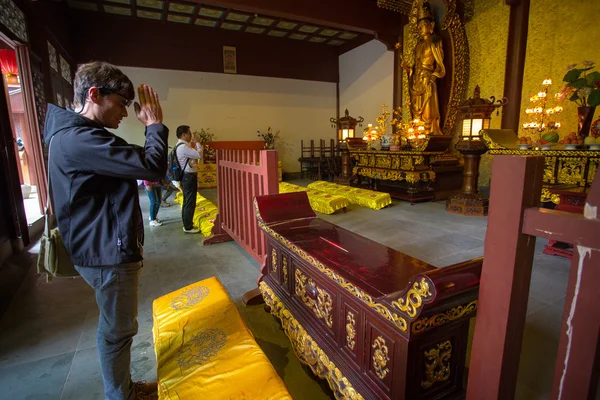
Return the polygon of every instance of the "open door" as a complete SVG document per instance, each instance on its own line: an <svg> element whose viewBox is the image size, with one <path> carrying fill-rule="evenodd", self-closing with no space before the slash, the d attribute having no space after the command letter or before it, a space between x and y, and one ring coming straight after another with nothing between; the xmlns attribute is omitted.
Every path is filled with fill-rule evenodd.
<svg viewBox="0 0 600 400"><path fill-rule="evenodd" d="M16 142L13 137L6 84L0 85L0 164L2 168L0 182L0 200L5 206L1 211L6 218L7 210L10 214L9 221L5 221L9 224L9 235L14 247L25 247L29 245L30 241L27 222L21 189L20 178L16 155L18 152Z"/></svg>

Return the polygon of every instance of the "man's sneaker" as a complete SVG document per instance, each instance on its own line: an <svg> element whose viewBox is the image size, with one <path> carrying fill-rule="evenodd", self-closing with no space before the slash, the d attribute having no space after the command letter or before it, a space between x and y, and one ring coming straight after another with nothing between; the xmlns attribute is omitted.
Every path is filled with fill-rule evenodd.
<svg viewBox="0 0 600 400"><path fill-rule="evenodd" d="M187 231L184 227L183 230L185 233L192 234L196 234L200 232L200 230L193 228L188 230Z"/></svg>
<svg viewBox="0 0 600 400"><path fill-rule="evenodd" d="M162 222L164 221L160 220L157 216L155 220L161 224L162 224Z"/></svg>
<svg viewBox="0 0 600 400"><path fill-rule="evenodd" d="M153 220L149 222L149 226L154 226L152 227L158 226L162 226L162 222L161 222L157 220Z"/></svg>
<svg viewBox="0 0 600 400"><path fill-rule="evenodd" d="M172 205L168 202L164 201L161 203L161 207L169 207Z"/></svg>
<svg viewBox="0 0 600 400"><path fill-rule="evenodd" d="M135 400L154 400L158 399L157 390L158 392L158 387L156 382L149 383L144 381L140 381L138 382L134 382L135 396Z"/></svg>

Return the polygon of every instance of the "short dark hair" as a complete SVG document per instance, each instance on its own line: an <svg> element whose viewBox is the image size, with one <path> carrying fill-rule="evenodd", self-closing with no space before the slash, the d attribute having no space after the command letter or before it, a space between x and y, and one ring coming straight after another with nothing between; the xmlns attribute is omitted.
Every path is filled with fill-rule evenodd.
<svg viewBox="0 0 600 400"><path fill-rule="evenodd" d="M111 93L116 93L122 96L128 100L134 100L135 94L133 84L129 78L119 69L113 65L105 62L98 61L94 61L89 63L79 65L75 75L74 86L74 102L77 107L83 107L85 102L88 90L92 87L99 87L102 95L107 95Z"/></svg>
<svg viewBox="0 0 600 400"><path fill-rule="evenodd" d="M177 126L176 134L177 138L181 138L182 135L186 133L190 130L190 127L186 125L182 125L178 127Z"/></svg>

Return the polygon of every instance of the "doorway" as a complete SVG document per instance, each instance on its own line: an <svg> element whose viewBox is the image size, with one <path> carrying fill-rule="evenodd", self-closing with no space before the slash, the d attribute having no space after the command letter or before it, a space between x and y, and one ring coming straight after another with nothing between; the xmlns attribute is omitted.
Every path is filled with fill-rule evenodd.
<svg viewBox="0 0 600 400"><path fill-rule="evenodd" d="M39 165L44 161L35 159L38 152L33 148L39 145L40 139L36 128L36 116L32 115L31 108L27 106L27 86L23 74L29 70L21 65L17 52L17 48L0 37L0 66L8 110L14 150L17 163L18 176L27 225L30 227L43 221L43 207L44 202L40 197L40 179L44 180L44 176L40 176Z"/></svg>

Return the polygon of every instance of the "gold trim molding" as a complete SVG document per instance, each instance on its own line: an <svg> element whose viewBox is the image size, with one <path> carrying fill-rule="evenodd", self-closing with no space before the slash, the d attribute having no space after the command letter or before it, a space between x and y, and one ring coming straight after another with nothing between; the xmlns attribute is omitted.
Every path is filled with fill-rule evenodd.
<svg viewBox="0 0 600 400"><path fill-rule="evenodd" d="M318 345L316 341L310 336L302 326L285 307L281 300L277 297L269 286L263 281L259 286L266 304L273 315L280 319L284 331L290 340L295 353L299 360L310 367L314 374L319 377L327 380L337 399L360 400L364 400L361 394L357 392L349 381Z"/></svg>
<svg viewBox="0 0 600 400"><path fill-rule="evenodd" d="M427 351L425 351L424 356L426 360L424 364L425 368L425 380L421 382L421 386L426 389L430 388L433 385L438 382L444 382L448 380L450 376L450 361L452 350L452 346L451 341L447 340L434 347Z"/></svg>
<svg viewBox="0 0 600 400"><path fill-rule="evenodd" d="M415 282L410 290L406 293L405 298L400 298L396 301L393 301L391 305L395 306L406 313L409 317L414 318L416 315L418 310L421 306L423 302L423 298L431 297L431 293L429 289L429 285L425 278L422 278L420 282Z"/></svg>
<svg viewBox="0 0 600 400"><path fill-rule="evenodd" d="M416 334L424 332L428 328L438 327L445 324L445 323L459 319L466 315L474 313L477 309L478 301L475 300L467 304L455 307L443 313L439 313L428 317L424 317L417 320L412 324L411 331Z"/></svg>

